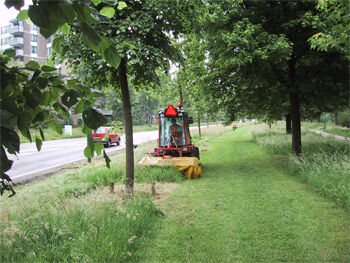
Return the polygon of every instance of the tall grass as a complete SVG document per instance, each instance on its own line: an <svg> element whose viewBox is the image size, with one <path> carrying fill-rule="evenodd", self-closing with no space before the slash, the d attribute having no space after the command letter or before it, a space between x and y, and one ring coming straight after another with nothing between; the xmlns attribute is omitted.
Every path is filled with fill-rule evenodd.
<svg viewBox="0 0 350 263"><path fill-rule="evenodd" d="M149 235L156 221L160 219L161 214L155 207L151 200L143 197L136 197L132 200L127 201L121 208L116 201L102 195L91 195L81 199L72 198L68 199L62 199L48 198L33 204L24 204L11 208L0 214L1 219L0 230L0 262L122 262L132 260L132 256L141 239Z"/></svg>
<svg viewBox="0 0 350 263"><path fill-rule="evenodd" d="M252 130L253 139L256 143L269 152L285 156L287 160L287 165L292 173L303 181L309 184L318 192L334 201L343 207L350 208L350 144L346 142L336 140L333 138L325 138L319 135L305 131L302 132L302 156L299 157L291 154L292 145L291 142L291 135L286 135L284 131L280 126L273 129L266 129L260 126Z"/></svg>

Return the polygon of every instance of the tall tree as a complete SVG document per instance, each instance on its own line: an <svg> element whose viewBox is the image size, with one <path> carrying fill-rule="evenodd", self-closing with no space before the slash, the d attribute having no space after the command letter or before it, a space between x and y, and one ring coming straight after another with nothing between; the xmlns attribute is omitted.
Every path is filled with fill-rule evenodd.
<svg viewBox="0 0 350 263"><path fill-rule="evenodd" d="M91 87L97 87L102 88L106 86L121 90L123 105L126 142L126 194L132 194L134 182L134 164L132 126L131 104L129 94L129 81L137 89L145 89L157 86L157 68L169 69L169 59L176 60L180 57L171 40L171 35L176 37L183 28L182 17L187 6L187 2L174 0L166 1L151 0L149 1L125 1L126 5L120 10L116 4L116 14L110 19L101 19L99 24L93 25L93 29L112 41L121 59L120 67L118 71L102 60L100 55L90 48L86 48L84 43L88 44L81 36L82 28L73 26L72 30L76 33L64 38L66 43L62 43L60 55L68 60L72 67L74 73L81 77L85 83L89 83ZM99 13L105 6L105 2L101 2L95 7Z"/></svg>
<svg viewBox="0 0 350 263"><path fill-rule="evenodd" d="M309 38L316 33L321 23L315 15L317 11L314 2L306 1L269 1L265 2L253 1L207 1L210 3L203 28L206 32L205 37L208 44L209 56L209 78L215 81L216 92L219 96L230 99L250 112L260 109L262 113L266 112L271 113L281 112L285 115L291 112L292 130L292 151L297 154L301 154L301 131L300 122L302 105L306 108L315 106L319 108L332 105L328 102L338 99L338 103L344 103L349 96L346 59L339 52L327 53L310 50ZM344 95L339 101L338 93Z"/></svg>

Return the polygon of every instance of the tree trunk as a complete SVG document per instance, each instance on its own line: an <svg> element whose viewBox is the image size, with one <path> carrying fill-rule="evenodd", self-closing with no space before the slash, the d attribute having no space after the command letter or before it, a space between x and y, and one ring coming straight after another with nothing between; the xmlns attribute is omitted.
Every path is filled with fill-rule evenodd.
<svg viewBox="0 0 350 263"><path fill-rule="evenodd" d="M296 155L300 155L301 153L301 133L300 112L300 103L298 93L292 93L290 94L291 106L291 112L292 132L292 150Z"/></svg>
<svg viewBox="0 0 350 263"><path fill-rule="evenodd" d="M291 134L292 132L291 116L292 115L288 114L286 116L286 134Z"/></svg>
<svg viewBox="0 0 350 263"><path fill-rule="evenodd" d="M120 65L119 71L120 77L120 83L121 87L124 115L125 135L126 139L126 176L125 193L130 196L133 195L134 177L134 164L133 141L133 132L132 121L131 106L129 92L127 77L126 59L122 59Z"/></svg>
<svg viewBox="0 0 350 263"><path fill-rule="evenodd" d="M201 129L200 120L200 116L198 119L198 127L199 133L199 137L201 137Z"/></svg>
<svg viewBox="0 0 350 263"><path fill-rule="evenodd" d="M271 128L271 122L268 122L268 126L270 130Z"/></svg>
<svg viewBox="0 0 350 263"><path fill-rule="evenodd" d="M295 46L294 44L292 53L291 58L288 62L288 76L290 84L290 99L291 111L292 133L292 149L293 153L297 155L301 155L301 129L300 112L300 108L299 87L295 85L296 77L296 61Z"/></svg>
<svg viewBox="0 0 350 263"><path fill-rule="evenodd" d="M334 113L334 117L335 125L339 126L337 125L339 125L338 118L338 113L336 110Z"/></svg>
<svg viewBox="0 0 350 263"><path fill-rule="evenodd" d="M181 84L179 84L179 88L178 86L179 90L179 91L180 103L184 104L183 103L183 94Z"/></svg>

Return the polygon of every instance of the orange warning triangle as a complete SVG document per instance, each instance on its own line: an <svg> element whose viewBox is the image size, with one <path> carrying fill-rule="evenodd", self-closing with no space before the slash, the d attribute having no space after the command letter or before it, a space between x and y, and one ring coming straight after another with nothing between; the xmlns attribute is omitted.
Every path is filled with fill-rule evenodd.
<svg viewBox="0 0 350 263"><path fill-rule="evenodd" d="M177 116L177 112L173 105L169 105L166 111L165 112L165 116Z"/></svg>

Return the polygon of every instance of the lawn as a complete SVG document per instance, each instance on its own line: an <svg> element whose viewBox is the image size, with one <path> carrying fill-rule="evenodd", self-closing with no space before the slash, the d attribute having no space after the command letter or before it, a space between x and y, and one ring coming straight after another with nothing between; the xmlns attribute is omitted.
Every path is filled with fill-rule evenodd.
<svg viewBox="0 0 350 263"><path fill-rule="evenodd" d="M350 262L350 251L349 212L340 208L339 206L314 192L311 187L292 175L284 166L285 158L267 153L255 144L248 132L249 127L245 127L208 141L202 146L203 179L183 182L162 208L167 217L158 223L156 233L145 242L145 247L136 251L134 261L147 262L234 262L238 261L249 262Z"/></svg>
<svg viewBox="0 0 350 263"><path fill-rule="evenodd" d="M238 128L234 131L229 128L216 127L203 130L201 139L194 132L193 139L200 147L203 170L203 178L196 180L186 180L174 169L136 169L136 183L148 185L150 181L157 181L156 188L159 194L164 182L171 182L172 187L166 198L155 198L153 204L151 196L136 190L136 198L124 202L119 193L109 194L107 185L111 182L123 182L125 177L123 161L125 157L123 153L112 157L112 167L109 171L103 165L103 160L95 160L90 164L76 164L66 167L67 172L58 174L41 181L18 187L18 195L11 199L0 199L0 234L0 262L34 261L39 262L144 262L212 262L350 262L350 212L327 196L319 193L314 186L296 176L287 166L288 156L284 154L276 154L254 142L250 132L253 125ZM140 159L155 143L148 143L135 149L135 160Z"/></svg>

